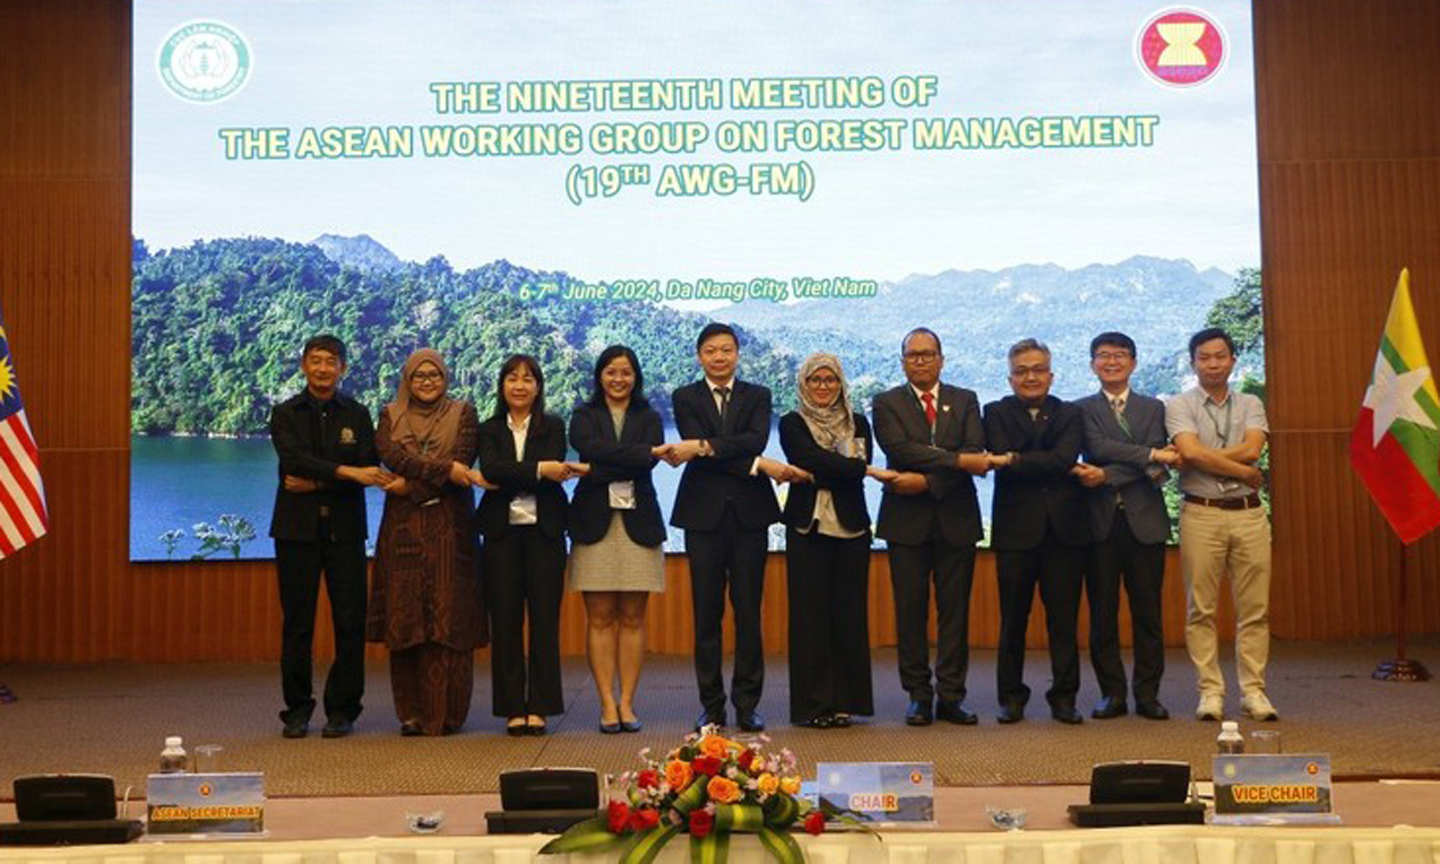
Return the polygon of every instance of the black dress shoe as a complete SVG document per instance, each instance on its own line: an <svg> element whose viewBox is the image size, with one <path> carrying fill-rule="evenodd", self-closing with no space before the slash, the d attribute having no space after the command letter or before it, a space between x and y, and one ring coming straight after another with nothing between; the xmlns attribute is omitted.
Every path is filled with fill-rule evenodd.
<svg viewBox="0 0 1440 864"><path fill-rule="evenodd" d="M1157 700L1151 699L1149 700L1137 700L1136 710L1136 714L1150 720L1166 720L1170 717L1168 710Z"/></svg>
<svg viewBox="0 0 1440 864"><path fill-rule="evenodd" d="M937 704L935 712L937 719L959 725L977 725L978 717L975 713L965 709L959 700L940 700Z"/></svg>
<svg viewBox="0 0 1440 864"><path fill-rule="evenodd" d="M852 724L852 719L850 715L846 713L837 713L831 716L831 725L835 728L849 728Z"/></svg>
<svg viewBox="0 0 1440 864"><path fill-rule="evenodd" d="M418 724L411 722L404 722L400 728L400 735L404 737L414 737L422 735L423 731Z"/></svg>
<svg viewBox="0 0 1440 864"><path fill-rule="evenodd" d="M323 738L336 738L345 737L351 734L354 730L353 721L345 717L330 717L327 722L321 733Z"/></svg>
<svg viewBox="0 0 1440 864"><path fill-rule="evenodd" d="M282 732L282 737L289 739L297 739L306 737L308 733L308 718L294 718L285 720Z"/></svg>
<svg viewBox="0 0 1440 864"><path fill-rule="evenodd" d="M795 725L808 728L823 729L828 729L835 726L834 718L830 715L826 714L820 714Z"/></svg>
<svg viewBox="0 0 1440 864"><path fill-rule="evenodd" d="M727 721L725 713L723 710L716 712L711 712L707 710L702 710L697 719L695 725L695 731L699 732L704 726L711 725L718 727L724 727Z"/></svg>
<svg viewBox="0 0 1440 864"><path fill-rule="evenodd" d="M933 721L934 717L932 704L929 700L921 701L911 700L908 705L905 717L906 724L912 726L929 726Z"/></svg>
<svg viewBox="0 0 1440 864"><path fill-rule="evenodd" d="M737 724L741 731L748 732L761 732L765 730L766 726L763 716L758 710L737 711Z"/></svg>
<svg viewBox="0 0 1440 864"><path fill-rule="evenodd" d="M1003 702L1000 711L997 717L997 721L1002 724L1011 724L1021 722L1024 718L1024 704L1016 701Z"/></svg>
<svg viewBox="0 0 1440 864"><path fill-rule="evenodd" d="M1059 722L1069 725L1077 725L1083 723L1083 716L1076 709L1073 703L1067 702L1063 702L1052 705L1051 710L1052 718Z"/></svg>
<svg viewBox="0 0 1440 864"><path fill-rule="evenodd" d="M1092 717L1096 719L1109 719L1119 717L1128 714L1127 702L1122 698L1106 697L1100 698L1092 712Z"/></svg>

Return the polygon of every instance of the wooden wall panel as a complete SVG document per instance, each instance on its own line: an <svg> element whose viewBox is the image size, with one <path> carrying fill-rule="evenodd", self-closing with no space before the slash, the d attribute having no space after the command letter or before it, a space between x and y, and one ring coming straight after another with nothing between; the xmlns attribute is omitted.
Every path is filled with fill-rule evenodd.
<svg viewBox="0 0 1440 864"><path fill-rule="evenodd" d="M130 0L8 0L0 6L0 299L26 399L41 445L53 523L51 536L0 565L0 661L190 660L270 660L277 655L279 617L272 566L258 561L130 565L126 559L128 509ZM1279 638L1334 639L1389 632L1400 550L1348 468L1345 449L1397 271L1410 265L1421 324L1440 360L1440 115L1434 95L1440 75L1440 4L1426 0L1255 0L1254 21L1269 392L1276 509L1273 627ZM650 637L654 650L688 654L690 600L683 558L668 559L669 592L651 602ZM1410 548L1411 601L1405 613L1411 631L1440 632L1440 540L1431 537ZM993 645L998 617L992 558L981 555L972 602L972 631L976 645ZM871 640L879 646L895 641L886 563L882 554L872 560ZM764 633L771 651L786 643L783 565L777 557L769 565ZM1173 551L1166 590L1167 641L1178 645L1183 631L1183 597ZM569 597L564 610L564 649L573 653L583 646L583 610ZM323 626L316 631L319 654L329 655L330 637ZM1032 624L1031 644L1043 645L1043 621Z"/></svg>

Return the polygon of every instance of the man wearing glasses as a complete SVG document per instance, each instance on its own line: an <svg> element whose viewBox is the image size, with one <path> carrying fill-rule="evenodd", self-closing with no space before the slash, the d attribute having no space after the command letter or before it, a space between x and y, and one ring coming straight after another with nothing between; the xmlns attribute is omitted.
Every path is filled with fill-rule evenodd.
<svg viewBox="0 0 1440 864"><path fill-rule="evenodd" d="M1021 721L1031 690L1023 683L1024 656L1028 621L1037 583L1045 610L1053 684L1046 694L1052 717L1063 724L1079 724L1084 720L1074 705L1079 686L1079 663L1076 633L1084 560L1092 536L1077 481L1070 475L1083 445L1084 422L1080 409L1049 394L1053 379L1049 348L1035 339L1023 339L1008 350L1009 381L1013 394L985 406L984 428L997 472L993 499L991 544L996 554L1001 615L997 677L1001 724Z"/></svg>
<svg viewBox="0 0 1440 864"><path fill-rule="evenodd" d="M1102 697L1091 714L1101 720L1128 714L1126 676L1119 645L1118 624L1120 585L1123 577L1132 623L1134 659L1133 686L1137 714L1152 720L1168 719L1168 711L1158 700L1159 684L1165 668L1161 596L1170 523L1161 488L1169 476L1167 467L1179 464L1178 451L1167 445L1164 405L1158 399L1131 391L1129 382L1137 363L1135 343L1127 334L1106 331L1091 342L1091 367L1102 389L1075 402L1085 417L1085 461L1071 469L1086 490L1085 498L1095 543L1085 578L1090 614L1090 655Z"/></svg>
<svg viewBox="0 0 1440 864"><path fill-rule="evenodd" d="M905 718L908 725L928 726L936 717L955 724L974 725L978 717L964 706L968 660L968 616L977 541L982 537L981 519L972 474L983 475L990 466L975 392L939 382L944 363L940 338L924 327L913 330L902 340L902 363L907 383L875 396L872 407L876 439L896 476L885 484L876 535L887 541L895 609L900 679L910 699ZM927 627L932 574L938 612L938 632L933 679L929 659Z"/></svg>

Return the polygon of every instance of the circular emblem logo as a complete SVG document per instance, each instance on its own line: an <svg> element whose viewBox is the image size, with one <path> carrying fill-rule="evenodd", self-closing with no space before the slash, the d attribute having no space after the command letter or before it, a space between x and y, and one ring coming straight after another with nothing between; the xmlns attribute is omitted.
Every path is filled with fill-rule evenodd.
<svg viewBox="0 0 1440 864"><path fill-rule="evenodd" d="M198 791L201 797L209 797L212 793L212 787L207 783L202 783L199 787Z"/></svg>
<svg viewBox="0 0 1440 864"><path fill-rule="evenodd" d="M1164 85L1183 88L1200 85L1208 81L1218 73L1228 58L1228 39L1216 21L1206 13L1190 8L1173 8L1162 11L1150 18L1139 31L1136 42L1136 56L1139 64L1151 78Z"/></svg>
<svg viewBox="0 0 1440 864"><path fill-rule="evenodd" d="M171 32L161 44L158 59L158 72L163 82L172 93L183 100L207 104L222 101L237 93L248 80L251 61L249 48L243 37L234 29L222 23L211 21L197 21L184 24Z"/></svg>

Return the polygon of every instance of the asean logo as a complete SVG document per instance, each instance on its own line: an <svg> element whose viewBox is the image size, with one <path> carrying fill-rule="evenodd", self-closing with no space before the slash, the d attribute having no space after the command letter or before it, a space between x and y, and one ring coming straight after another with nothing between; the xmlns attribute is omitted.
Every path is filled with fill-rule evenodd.
<svg viewBox="0 0 1440 864"><path fill-rule="evenodd" d="M184 24L171 32L161 44L158 59L158 70L161 80L174 95L186 101L209 104L225 100L240 90L248 80L251 62L249 47L243 37L231 27L215 21L196 21Z"/></svg>
<svg viewBox="0 0 1440 864"><path fill-rule="evenodd" d="M1228 39L1217 22L1206 13L1190 8L1171 8L1156 14L1141 28L1136 40L1136 60L1149 76L1163 85L1181 88L1198 86L1210 80L1221 70L1228 58Z"/></svg>

